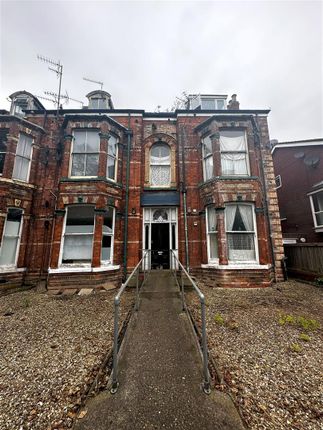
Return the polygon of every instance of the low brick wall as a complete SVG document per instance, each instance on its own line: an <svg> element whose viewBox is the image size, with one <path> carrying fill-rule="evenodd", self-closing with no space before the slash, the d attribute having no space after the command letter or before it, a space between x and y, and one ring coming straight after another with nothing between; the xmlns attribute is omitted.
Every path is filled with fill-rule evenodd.
<svg viewBox="0 0 323 430"><path fill-rule="evenodd" d="M123 270L119 269L102 272L93 272L89 273L83 272L58 273L54 273L49 275L48 286L48 290L71 289L75 289L79 290L82 288L90 288L99 289L106 285L113 285L117 287L121 286L122 275L122 271Z"/></svg>
<svg viewBox="0 0 323 430"><path fill-rule="evenodd" d="M230 288L249 288L270 287L273 281L273 276L272 269L265 270L253 269L237 269L227 270L212 268L197 268L190 271L198 280L211 287Z"/></svg>

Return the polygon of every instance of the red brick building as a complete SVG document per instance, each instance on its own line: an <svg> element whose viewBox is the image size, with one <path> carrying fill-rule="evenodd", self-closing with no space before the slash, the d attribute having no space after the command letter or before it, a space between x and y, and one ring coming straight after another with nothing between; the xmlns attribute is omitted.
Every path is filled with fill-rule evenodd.
<svg viewBox="0 0 323 430"><path fill-rule="evenodd" d="M323 242L323 139L312 139L308 140L283 142L276 143L272 150L274 165L276 176L278 200L281 214L283 239L285 244Z"/></svg>
<svg viewBox="0 0 323 430"><path fill-rule="evenodd" d="M228 287L268 286L274 280L281 280L283 251L273 165L270 151L267 121L268 110L240 110L234 95L228 104L225 96L202 95L189 97L186 108L174 112L152 113L141 110L114 108L110 94L101 90L88 94L89 105L82 109L60 110L46 110L32 94L22 91L13 94L11 112L0 111L0 284L3 289L13 285L27 285L46 281L48 288L99 286L107 282L118 282L139 262L144 250L151 250L147 266L153 269L169 269L172 249L191 273L206 280L210 285Z"/></svg>

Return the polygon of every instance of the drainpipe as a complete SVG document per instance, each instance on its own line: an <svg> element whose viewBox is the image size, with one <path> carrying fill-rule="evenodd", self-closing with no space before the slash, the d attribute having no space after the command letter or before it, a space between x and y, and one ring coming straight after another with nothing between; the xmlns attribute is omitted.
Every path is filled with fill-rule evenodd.
<svg viewBox="0 0 323 430"><path fill-rule="evenodd" d="M132 131L130 128L130 114L128 114L128 130L126 131L127 139L127 146L126 177L126 181L125 210L124 233L124 247L123 270L123 277L126 281L127 273L127 251L128 229L128 223L129 201L129 190L130 168L130 155L131 143Z"/></svg>
<svg viewBox="0 0 323 430"><path fill-rule="evenodd" d="M254 138L258 145L260 157L260 162L261 180L263 185L264 201L264 206L266 218L269 231L270 246L271 250L272 262L273 265L275 282L277 282L276 275L276 269L274 249L273 243L272 232L271 222L270 222L268 206L268 192L267 187L264 170L262 153L261 148L261 139L259 129L257 122L253 116L251 116L251 120L253 129ZM256 117L257 119L257 114Z"/></svg>
<svg viewBox="0 0 323 430"><path fill-rule="evenodd" d="M190 268L189 267L189 258L188 237L187 212L187 201L186 197L187 192L186 185L185 159L184 152L184 136L185 132L183 124L181 128L181 133L180 138L181 136L182 162L182 175L183 180L181 186L181 190L183 197L184 215L184 219L185 241L185 249L186 265L186 269L189 273Z"/></svg>

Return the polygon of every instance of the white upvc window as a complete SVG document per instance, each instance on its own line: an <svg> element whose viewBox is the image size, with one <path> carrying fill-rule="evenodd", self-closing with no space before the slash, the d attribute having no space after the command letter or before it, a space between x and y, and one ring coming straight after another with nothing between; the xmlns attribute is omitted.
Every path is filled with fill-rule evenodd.
<svg viewBox="0 0 323 430"><path fill-rule="evenodd" d="M222 176L249 176L249 164L247 146L246 134L244 130L220 130L220 142L221 160Z"/></svg>
<svg viewBox="0 0 323 430"><path fill-rule="evenodd" d="M221 110L225 109L225 99L220 99L212 97L201 97L201 109L206 110Z"/></svg>
<svg viewBox="0 0 323 430"><path fill-rule="evenodd" d="M168 145L164 143L157 143L152 146L150 153L150 182L152 186L166 187L170 186L171 176L171 158L170 149Z"/></svg>
<svg viewBox="0 0 323 430"><path fill-rule="evenodd" d="M105 264L113 264L113 257L114 237L115 215L115 208L109 207L105 213L103 221L102 240L101 258L101 262Z"/></svg>
<svg viewBox="0 0 323 430"><path fill-rule="evenodd" d="M323 228L323 190L321 190L310 195L311 205L314 222L314 226L317 228Z"/></svg>
<svg viewBox="0 0 323 430"><path fill-rule="evenodd" d="M256 262L258 259L255 220L254 205L241 203L237 204L227 204L225 208L225 219L227 242L229 263L250 262Z"/></svg>
<svg viewBox="0 0 323 430"><path fill-rule="evenodd" d="M16 266L17 262L19 246L20 242L22 227L22 220L23 210L16 208L9 208L5 223L4 228L1 244L0 253L0 266Z"/></svg>
<svg viewBox="0 0 323 430"><path fill-rule="evenodd" d="M29 178L30 170L32 155L32 148L33 138L30 136L21 133L19 136L19 140L17 146L13 171L12 178L23 181L28 182Z"/></svg>
<svg viewBox="0 0 323 430"><path fill-rule="evenodd" d="M207 240L208 260L210 263L218 261L218 247L217 232L218 234L217 227L217 220L216 211L214 207L206 207L206 220Z"/></svg>
<svg viewBox="0 0 323 430"><path fill-rule="evenodd" d="M92 254L94 230L94 206L88 205L76 205L74 206L68 206L65 221L65 226L62 243L62 257L61 259L63 264L84 263L90 263L92 260Z"/></svg>
<svg viewBox="0 0 323 430"><path fill-rule="evenodd" d="M203 176L205 181L206 181L210 179L214 176L213 167L213 158L212 141L209 135L202 140L202 145L203 167Z"/></svg>
<svg viewBox="0 0 323 430"><path fill-rule="evenodd" d="M107 99L105 98L96 98L92 97L89 102L89 108L92 109L107 109Z"/></svg>
<svg viewBox="0 0 323 430"><path fill-rule="evenodd" d="M72 177L97 177L98 173L99 158L100 146L100 138L98 130L74 130L73 134L74 138L73 141L71 169L71 173L70 173Z"/></svg>
<svg viewBox="0 0 323 430"><path fill-rule="evenodd" d="M112 135L109 138L108 143L107 164L107 170L106 174L107 178L112 180L115 181L117 180L117 170L118 148L118 141L116 137Z"/></svg>
<svg viewBox="0 0 323 430"><path fill-rule="evenodd" d="M281 175L277 175L275 178L275 188L277 189L282 187L282 182Z"/></svg>

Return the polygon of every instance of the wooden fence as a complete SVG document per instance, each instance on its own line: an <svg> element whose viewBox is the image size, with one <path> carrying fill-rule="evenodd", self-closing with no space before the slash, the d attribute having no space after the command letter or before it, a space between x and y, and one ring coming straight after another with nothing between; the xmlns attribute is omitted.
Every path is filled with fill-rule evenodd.
<svg viewBox="0 0 323 430"><path fill-rule="evenodd" d="M290 274L297 274L303 276L307 278L312 279L319 277L323 277L323 243L308 243L302 244L298 243L296 244L292 244L284 245L285 252L285 256L287 257L286 263L287 269Z"/></svg>

